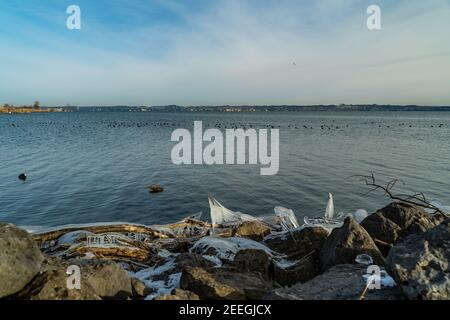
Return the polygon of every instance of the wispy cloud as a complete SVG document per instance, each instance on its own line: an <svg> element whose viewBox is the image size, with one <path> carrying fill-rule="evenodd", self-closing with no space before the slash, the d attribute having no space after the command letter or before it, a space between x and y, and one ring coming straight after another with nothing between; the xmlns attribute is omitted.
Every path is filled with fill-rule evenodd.
<svg viewBox="0 0 450 320"><path fill-rule="evenodd" d="M374 32L365 29L366 9L370 1L237 1L184 1L161 0L157 1L117 1L81 2L83 23L81 32L65 30L65 5L51 5L35 8L38 18L34 21L33 8L23 8L22 0L13 6L1 7L0 16L5 23L0 28L0 102L25 103L39 99L47 104L109 105L120 104L150 105L175 103L184 105L231 104L387 103L450 104L448 85L450 81L450 45L448 38L450 9L448 1L438 0L431 3L415 1L378 2L382 8L383 30Z"/></svg>

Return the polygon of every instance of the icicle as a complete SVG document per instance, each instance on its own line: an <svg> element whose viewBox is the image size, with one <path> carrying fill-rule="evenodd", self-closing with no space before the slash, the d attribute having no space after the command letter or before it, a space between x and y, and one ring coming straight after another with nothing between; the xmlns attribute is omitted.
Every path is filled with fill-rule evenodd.
<svg viewBox="0 0 450 320"><path fill-rule="evenodd" d="M287 231L293 229L299 228L299 224L293 210L282 207L276 207L274 208L275 214L279 219L279 221L282 227L283 231Z"/></svg>
<svg viewBox="0 0 450 320"><path fill-rule="evenodd" d="M331 193L329 193L329 197L325 213L325 219L332 219L334 215L334 206L333 197Z"/></svg>
<svg viewBox="0 0 450 320"><path fill-rule="evenodd" d="M210 196L208 198L210 207L211 221L213 226L220 224L233 223L247 221L259 221L258 219L250 215L245 214L238 212L234 212L226 208L222 205L215 199Z"/></svg>

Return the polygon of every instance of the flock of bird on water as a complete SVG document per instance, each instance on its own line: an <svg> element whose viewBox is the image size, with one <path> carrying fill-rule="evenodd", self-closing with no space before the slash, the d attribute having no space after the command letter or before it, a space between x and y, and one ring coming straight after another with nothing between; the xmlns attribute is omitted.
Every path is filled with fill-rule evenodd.
<svg viewBox="0 0 450 320"><path fill-rule="evenodd" d="M337 130L351 127L352 123L338 124L333 120L328 123L322 123L313 127L309 124L288 124L284 126L279 124L275 125L271 124L260 125L240 122L216 122L214 123L204 122L204 126L208 128L225 129L245 129L243 130L265 127L269 129L279 129L283 128L294 129L305 129L312 130L316 128L323 130ZM176 122L158 121L154 122L118 121L107 121L103 120L101 121L94 122L95 125L102 125L108 128L131 128L158 127L179 128L183 127L183 124ZM395 125L391 124L379 123L375 121L367 121L362 123L362 124L380 128L384 128L388 129L397 126L407 128L412 128L415 126L411 123L401 122ZM62 128L82 128L84 124L78 123L61 123L50 121L46 122L41 122L40 125L58 125ZM427 126L430 128L443 128L445 123L434 123ZM21 124L12 122L10 126L18 128L22 126Z"/></svg>

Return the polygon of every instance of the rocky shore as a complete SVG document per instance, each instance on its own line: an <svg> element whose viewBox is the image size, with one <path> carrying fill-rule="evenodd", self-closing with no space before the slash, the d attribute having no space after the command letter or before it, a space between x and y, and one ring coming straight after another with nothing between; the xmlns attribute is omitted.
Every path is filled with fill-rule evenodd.
<svg viewBox="0 0 450 320"><path fill-rule="evenodd" d="M42 300L65 299L149 299L164 300L231 299L235 300L256 299L319 300L327 299L349 300L450 299L450 222L448 216L440 213L430 214L423 209L406 203L395 202L366 217L360 224L351 217L345 218L339 227L303 226L285 231L263 221L244 221L237 224L216 226L192 217L171 225L149 226L122 223L67 226L50 230L24 231L11 224L0 224L0 299L23 299Z"/></svg>

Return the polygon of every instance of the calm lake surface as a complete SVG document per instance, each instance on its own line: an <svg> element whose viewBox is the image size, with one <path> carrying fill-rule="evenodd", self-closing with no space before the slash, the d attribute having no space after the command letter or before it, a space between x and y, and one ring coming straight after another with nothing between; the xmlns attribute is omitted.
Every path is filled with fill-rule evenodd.
<svg viewBox="0 0 450 320"><path fill-rule="evenodd" d="M274 206L292 208L298 217L323 215L329 191L334 194L336 211L351 212L362 207L371 213L390 201L380 192L364 195L369 189L351 175L375 172L383 182L392 177L401 177L407 185L399 187L399 191L422 191L431 199L435 198L446 204L450 203L450 113L430 112L348 112L222 113L166 113L80 112L24 115L0 115L0 221L31 226L56 226L60 224L123 221L150 224L173 222L202 210L205 218L209 217L207 195L211 194L230 209L254 215L272 214ZM174 128L186 128L192 131L194 120L202 120L205 126L230 126L265 128L269 125L280 129L280 170L276 176L260 176L260 165L178 166L172 164L170 156L172 147L177 143L169 141ZM153 182L166 188L163 193L150 194L146 187ZM16 177L23 172L28 173L28 181L22 182Z"/></svg>

